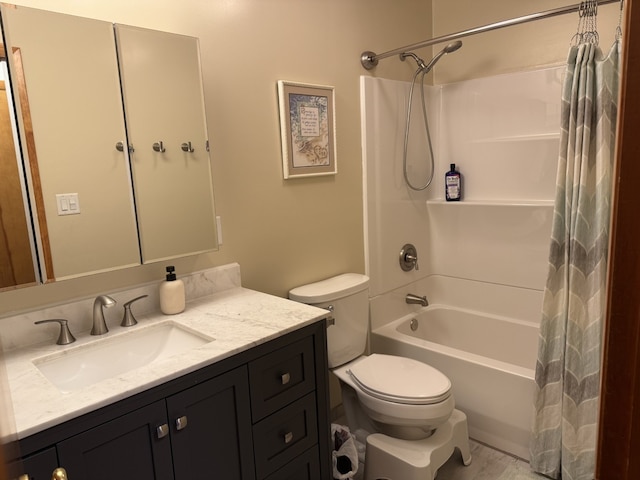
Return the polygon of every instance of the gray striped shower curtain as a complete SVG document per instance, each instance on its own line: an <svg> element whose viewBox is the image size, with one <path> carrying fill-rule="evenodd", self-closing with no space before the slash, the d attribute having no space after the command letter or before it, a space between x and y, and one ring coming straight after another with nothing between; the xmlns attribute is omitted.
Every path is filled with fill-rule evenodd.
<svg viewBox="0 0 640 480"><path fill-rule="evenodd" d="M584 43L570 48L562 95L560 148L548 275L544 296L539 339L530 462L533 470L553 478L565 480L590 480L594 479L599 401L602 333L605 311L611 192L618 96L620 41L616 42L605 59L596 44Z"/></svg>

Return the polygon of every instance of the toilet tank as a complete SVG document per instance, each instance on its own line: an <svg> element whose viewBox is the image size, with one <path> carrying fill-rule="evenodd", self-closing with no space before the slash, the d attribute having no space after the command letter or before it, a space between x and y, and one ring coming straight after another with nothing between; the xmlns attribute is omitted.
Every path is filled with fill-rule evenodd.
<svg viewBox="0 0 640 480"><path fill-rule="evenodd" d="M361 274L348 273L314 283L294 288L289 293L289 298L292 300L331 310L335 323L327 328L327 343L329 368L340 366L365 353L368 330L369 303L368 292L369 277Z"/></svg>

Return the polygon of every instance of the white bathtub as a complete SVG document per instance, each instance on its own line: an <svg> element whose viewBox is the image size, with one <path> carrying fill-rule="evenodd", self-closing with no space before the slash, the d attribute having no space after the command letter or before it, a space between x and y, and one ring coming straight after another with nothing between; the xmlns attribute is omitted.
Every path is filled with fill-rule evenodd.
<svg viewBox="0 0 640 480"><path fill-rule="evenodd" d="M452 383L456 407L468 415L469 436L479 441L528 460L534 381L534 370L537 351L538 327L536 323L465 309L442 305L432 305L372 330L371 343L372 351L411 357L429 364L447 375ZM417 329L412 331L411 320L416 319Z"/></svg>

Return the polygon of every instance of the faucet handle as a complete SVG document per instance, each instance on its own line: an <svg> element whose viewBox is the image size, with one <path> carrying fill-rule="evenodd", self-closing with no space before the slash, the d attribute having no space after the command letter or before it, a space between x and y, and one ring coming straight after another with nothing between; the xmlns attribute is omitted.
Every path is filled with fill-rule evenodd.
<svg viewBox="0 0 640 480"><path fill-rule="evenodd" d="M417 251L415 246L411 244L405 244L400 251L399 260L400 266L403 271L408 272L415 268L415 270L419 270L418 260L418 256Z"/></svg>
<svg viewBox="0 0 640 480"><path fill-rule="evenodd" d="M70 344L76 341L75 337L71 333L68 326L68 321L65 319L49 319L33 322L37 325L45 323L60 323L60 332L56 344L61 345L65 345Z"/></svg>
<svg viewBox="0 0 640 480"><path fill-rule="evenodd" d="M415 269L415 270L419 270L418 258L417 255L406 254L404 258L405 258L405 261L414 265Z"/></svg>
<svg viewBox="0 0 640 480"><path fill-rule="evenodd" d="M144 298L149 296L147 295L142 295L131 300L123 304L124 308L124 312L123 319L121 323L121 327L128 327L136 325L138 323L131 311L131 304L136 301Z"/></svg>

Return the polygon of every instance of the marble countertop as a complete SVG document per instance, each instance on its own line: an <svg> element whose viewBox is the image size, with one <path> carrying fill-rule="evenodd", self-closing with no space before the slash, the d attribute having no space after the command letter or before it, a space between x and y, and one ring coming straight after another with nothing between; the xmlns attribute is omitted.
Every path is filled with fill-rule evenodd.
<svg viewBox="0 0 640 480"><path fill-rule="evenodd" d="M168 316L155 312L138 318L138 325L129 328L115 327L107 334L97 337L86 332L76 335L77 341L71 345L60 346L51 341L7 352L5 358L7 373L12 399L18 437L23 438L160 384L239 353L312 323L323 317L327 311L278 297L237 287L197 299L188 303L184 313ZM145 366L68 393L63 393L46 378L34 364L33 360L65 351L70 351L104 339L127 334L141 328L168 321L178 324L207 336L214 337L214 341L162 360L155 361Z"/></svg>

